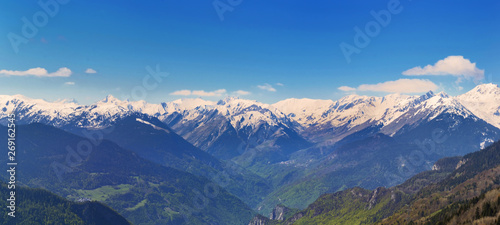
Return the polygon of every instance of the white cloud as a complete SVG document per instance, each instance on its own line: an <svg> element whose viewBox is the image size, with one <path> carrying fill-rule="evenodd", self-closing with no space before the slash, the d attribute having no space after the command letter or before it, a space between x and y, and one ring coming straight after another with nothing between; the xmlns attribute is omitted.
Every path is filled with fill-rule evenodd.
<svg viewBox="0 0 500 225"><path fill-rule="evenodd" d="M478 81L484 79L484 71L476 67L476 63L472 63L469 59L466 59L462 56L449 56L444 59L440 60L433 65L428 65L422 68L420 66L412 68L401 73L404 75L410 76L431 75L449 75L458 77L457 81L459 84L462 80L462 78L471 79Z"/></svg>
<svg viewBox="0 0 500 225"><path fill-rule="evenodd" d="M87 68L85 71L85 73L89 74L93 74L97 73L97 71L91 68Z"/></svg>
<svg viewBox="0 0 500 225"><path fill-rule="evenodd" d="M364 84L359 86L356 90L363 91L388 92L393 93L420 93L430 91L430 90L435 91L439 87L431 81L427 80L417 79L400 79L395 81L387 81L382 83L374 84Z"/></svg>
<svg viewBox="0 0 500 225"><path fill-rule="evenodd" d="M204 96L209 97L216 96L220 96L226 93L227 91L224 89L218 89L218 90L207 92L203 90L192 90L194 91L188 90L181 90L170 93L170 95L174 95L191 96Z"/></svg>
<svg viewBox="0 0 500 225"><path fill-rule="evenodd" d="M357 89L352 87L346 86L342 86L338 88L338 90L345 91L345 92L354 91Z"/></svg>
<svg viewBox="0 0 500 225"><path fill-rule="evenodd" d="M276 92L276 89L272 87L273 86L267 83L266 83L262 85L257 85L258 88L264 90L272 92Z"/></svg>
<svg viewBox="0 0 500 225"><path fill-rule="evenodd" d="M247 91L241 90L237 90L239 91L235 91L233 94L238 96L249 95L252 93Z"/></svg>
<svg viewBox="0 0 500 225"><path fill-rule="evenodd" d="M187 96L191 95L191 91L189 90L180 90L170 93L170 95L176 95Z"/></svg>
<svg viewBox="0 0 500 225"><path fill-rule="evenodd" d="M277 86L284 86L284 84L280 83L276 83Z"/></svg>
<svg viewBox="0 0 500 225"><path fill-rule="evenodd" d="M210 92L206 92L202 90L196 90L192 91L192 95L201 96L220 96L226 93L226 90L224 89L220 89Z"/></svg>
<svg viewBox="0 0 500 225"><path fill-rule="evenodd" d="M395 81L387 81L382 83L372 84L363 84L355 88L350 87L346 86L339 87L338 89L342 91L371 91L378 92L399 93L404 93L408 94L413 93L420 93L430 91L430 90L435 91L439 87L431 81L427 80L417 79L400 79Z"/></svg>
<svg viewBox="0 0 500 225"><path fill-rule="evenodd" d="M39 67L35 68L29 69L25 71L5 70L0 70L0 75L11 76L28 76L47 77L68 77L72 74L71 70L65 67L60 68L55 72L51 73L47 73L49 72L44 68Z"/></svg>
<svg viewBox="0 0 500 225"><path fill-rule="evenodd" d="M68 85L75 85L75 82L66 82L63 84Z"/></svg>

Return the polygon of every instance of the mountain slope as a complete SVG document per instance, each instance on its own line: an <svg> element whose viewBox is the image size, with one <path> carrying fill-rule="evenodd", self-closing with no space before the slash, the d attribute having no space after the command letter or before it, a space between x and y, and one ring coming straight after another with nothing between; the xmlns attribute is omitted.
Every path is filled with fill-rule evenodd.
<svg viewBox="0 0 500 225"><path fill-rule="evenodd" d="M162 121L166 123L180 135L194 145L222 159L230 159L241 155L250 149L264 149L268 151L278 152L278 155L286 155L297 150L310 146L310 144L296 133L290 120L280 112L275 110L269 105L260 103L256 101L233 98L227 98L220 101L216 104L188 111L178 112L165 117Z"/></svg>
<svg viewBox="0 0 500 225"><path fill-rule="evenodd" d="M12 96L2 95L0 99L0 122L6 118L6 114L16 109L19 124L38 122L62 128L72 132L75 127L88 129L105 128L112 125L118 120L134 114L143 114L155 117L166 123L192 144L214 155L219 158L226 159L241 155L244 151L261 146L271 146L273 150L287 154L310 144L299 136L292 127L291 121L269 105L250 100L235 98L228 98L220 101L216 104L200 99L193 99L177 100L169 103L151 104L144 101L131 102L118 100L112 96L108 96L104 99L91 105L79 105L75 103L62 101L56 102L49 102L39 99L31 99L20 95Z"/></svg>
<svg viewBox="0 0 500 225"><path fill-rule="evenodd" d="M381 120L360 124L348 122L344 126L356 126L335 135L347 135L332 144L318 145L300 154L293 156L287 161L290 168L299 167L304 167L305 172L291 183L279 187L260 204L266 214L275 204L283 204L296 208L303 208L324 193L337 191L356 186L371 189L381 186L387 187L397 185L419 172L431 169L432 165L440 158L466 154L481 148L500 138L500 130L477 117L465 108L456 100L443 93L435 94L430 92L404 104L403 110L398 117L394 119L387 113L382 114ZM348 106L356 111L363 109L367 111L364 115L378 111L374 110L384 98L367 98L361 97L358 105ZM330 135L336 130L329 128L320 135ZM397 95L387 99L396 99L402 96ZM340 104L339 108L349 108ZM315 127L311 127L304 130L306 132Z"/></svg>
<svg viewBox="0 0 500 225"><path fill-rule="evenodd" d="M204 224L216 222L220 224L242 224L250 219L252 215L252 210L240 200L232 195L216 184L206 179L171 168L162 166L142 158L135 153L124 149L113 143L106 140L94 145L92 141L66 132L56 128L40 124L32 124L17 127L18 167L18 183L33 187L40 187L54 192L69 199L89 198L105 203L116 210L134 224ZM1 151L7 151L4 145ZM0 163L5 164L5 160L0 160Z"/></svg>
<svg viewBox="0 0 500 225"><path fill-rule="evenodd" d="M422 122L414 127L409 125L401 128L401 133L391 137L377 131L380 127L374 127L375 131L368 132L360 131L360 136L355 133L345 138L330 150L324 150L325 155L318 155L305 169L304 175L293 182L277 189L267 197L261 204L266 213L273 205L282 204L296 208L303 208L324 193L333 192L356 186L371 189L381 186L390 187L401 183L412 176L420 172L431 169L433 164L440 158L466 154L481 148L481 144L489 143L489 140L500 140L500 130L472 116L466 118L452 114L444 113L427 122ZM298 159L288 166L293 167L300 164ZM322 150L319 147L316 151Z"/></svg>
<svg viewBox="0 0 500 225"><path fill-rule="evenodd" d="M113 210L97 202L88 202L78 203L69 201L47 191L39 189L34 189L17 186L16 191L17 204L15 218L7 215L9 211L7 207L1 207L0 210L2 224L39 224L56 225L60 224L77 225L107 225L111 224L122 225L130 225L128 221ZM11 191L4 182L0 182L0 199L7 199L11 196L7 195Z"/></svg>
<svg viewBox="0 0 500 225"><path fill-rule="evenodd" d="M500 129L500 89L497 85L493 84L483 84L477 86L473 89L466 93L456 97L457 100L466 107L477 116L482 119L496 127Z"/></svg>
<svg viewBox="0 0 500 225"><path fill-rule="evenodd" d="M206 152L195 147L178 135L166 125L155 118L142 115L132 115L116 121L113 126L102 130L103 138L113 141L122 147L133 151L142 157L158 164L174 168L207 178L223 186L227 190L241 199L251 206L255 206L269 192L271 188L265 180L229 162L222 162L212 156ZM223 174L226 178L223 180L217 178L216 174ZM113 131L107 132L108 129Z"/></svg>
<svg viewBox="0 0 500 225"><path fill-rule="evenodd" d="M413 177L402 184L391 188L378 188L372 191L356 187L332 194L323 195L305 209L288 218L284 222L260 220L268 224L496 224L500 214L500 179L500 142L496 142L483 150L468 154L462 157L446 158L438 161L431 171L423 172Z"/></svg>

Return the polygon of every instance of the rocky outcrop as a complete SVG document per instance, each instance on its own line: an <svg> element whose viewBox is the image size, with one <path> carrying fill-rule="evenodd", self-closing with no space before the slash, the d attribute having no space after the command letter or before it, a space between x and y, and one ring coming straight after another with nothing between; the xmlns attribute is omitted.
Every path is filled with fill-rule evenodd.
<svg viewBox="0 0 500 225"><path fill-rule="evenodd" d="M248 225L266 225L270 224L270 219L267 218L259 214L257 215L250 221Z"/></svg>
<svg viewBox="0 0 500 225"><path fill-rule="evenodd" d="M439 160L433 165L432 170L436 171L445 172L451 172L456 169L457 165L462 159L462 157L458 156L456 157L451 157L443 158Z"/></svg>
<svg viewBox="0 0 500 225"><path fill-rule="evenodd" d="M459 161L456 166L456 169L458 169L465 164L468 160L467 159L463 159Z"/></svg>
<svg viewBox="0 0 500 225"><path fill-rule="evenodd" d="M284 221L288 218L287 217L294 213L295 212L291 209L283 205L277 205L272 211L270 214L269 218L263 216L259 214L254 217L250 222L249 225L264 225L275 224L279 221ZM291 224L302 217L303 215L300 213L298 213L294 215L293 214L293 218L289 218L285 223L286 224Z"/></svg>
<svg viewBox="0 0 500 225"><path fill-rule="evenodd" d="M270 217L268 217L272 220L275 220L282 221L286 219L285 216L286 213L290 211L290 209L282 205L277 205L270 214Z"/></svg>
<svg viewBox="0 0 500 225"><path fill-rule="evenodd" d="M285 225L290 225L294 223L296 221L300 219L304 216L304 213L302 212L298 212L288 219L287 220L285 223Z"/></svg>
<svg viewBox="0 0 500 225"><path fill-rule="evenodd" d="M372 192L372 196L370 198L369 202L368 209L372 209L379 201L380 198L386 194L389 190L383 187L379 187Z"/></svg>

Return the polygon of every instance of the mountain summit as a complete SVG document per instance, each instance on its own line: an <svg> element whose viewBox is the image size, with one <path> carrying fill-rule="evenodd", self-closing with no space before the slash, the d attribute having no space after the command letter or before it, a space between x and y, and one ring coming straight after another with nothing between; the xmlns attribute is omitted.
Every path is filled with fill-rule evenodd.
<svg viewBox="0 0 500 225"><path fill-rule="evenodd" d="M482 84L477 86L473 89L467 93L457 96L456 99L473 113L480 118L491 124L496 127L500 128L500 89L497 85L493 84Z"/></svg>

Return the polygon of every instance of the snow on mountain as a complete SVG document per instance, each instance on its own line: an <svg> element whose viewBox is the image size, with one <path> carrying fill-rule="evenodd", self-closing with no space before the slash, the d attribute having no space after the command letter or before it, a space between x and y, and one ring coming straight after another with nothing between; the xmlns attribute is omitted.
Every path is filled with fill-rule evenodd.
<svg viewBox="0 0 500 225"><path fill-rule="evenodd" d="M281 112L270 110L270 105L251 100L242 99L235 97L229 97L217 102L217 103L200 99L184 99L166 103L162 103L165 109L166 113L159 118L164 121L171 114L176 113L182 115L182 119L181 123L194 120L202 121L215 112L218 115L225 117L235 129L240 129L244 127L250 127L255 128L264 123L273 126L278 125L284 116Z"/></svg>
<svg viewBox="0 0 500 225"><path fill-rule="evenodd" d="M380 121L384 123L388 123L404 113L404 108L417 98L399 94L393 94L383 97L374 97L354 95L346 96L336 101L328 100L304 99L289 99L273 104L274 107L283 112L290 118L294 120L303 126L308 127L313 125L324 124L326 123L336 127L347 125L349 127L353 127L371 121Z"/></svg>
<svg viewBox="0 0 500 225"><path fill-rule="evenodd" d="M33 99L20 95L9 96L0 94L0 118L4 118L6 114L16 108L21 118L29 122L40 122L58 126L62 126L73 123L81 127L104 127L117 118L133 113L140 113L156 117L163 121L173 121L171 115L178 115L180 119L176 124L192 121L203 121L207 123L214 113L225 118L236 131L243 129L257 129L262 123L271 126L283 126L298 131L310 128L316 132L326 129L341 127L346 130L374 125L381 125L384 133L391 135L404 125L415 122L423 118L430 120L445 112L466 117L474 115L500 128L500 89L497 85L489 84L483 84L464 94L456 97L451 97L442 92L437 94L430 92L420 96L410 96L398 94L392 94L382 97L376 97L353 95L346 96L336 101L328 100L304 99L287 99L271 105L249 100L231 97L215 102L204 100L200 98L192 99L182 99L159 104L151 104L144 101L122 101L110 95L102 100L90 105L80 105L74 102L65 100L50 102L40 99ZM197 122L196 126L203 125Z"/></svg>
<svg viewBox="0 0 500 225"><path fill-rule="evenodd" d="M6 115L16 110L18 114L17 120L27 119L33 122L54 121L55 124L60 124L65 120L81 106L76 103L67 100L63 100L52 102L48 102L44 100L40 99L33 99L20 95L15 95L11 96L5 95L0 95L0 119L8 116Z"/></svg>
<svg viewBox="0 0 500 225"><path fill-rule="evenodd" d="M381 121L383 125L381 132L391 136L397 133L402 127L410 125L418 124L425 121L430 121L443 114L447 114L459 116L465 119L471 117L475 122L479 119L471 112L456 100L443 92L436 94L429 92L424 95L410 97L404 101L400 102L398 106L395 110L397 117L391 117L394 119L386 120L382 119ZM392 113L388 113L389 116Z"/></svg>
<svg viewBox="0 0 500 225"><path fill-rule="evenodd" d="M497 85L493 84L480 84L470 91L454 98L466 107L473 113L480 118L500 129L500 89Z"/></svg>
<svg viewBox="0 0 500 225"><path fill-rule="evenodd" d="M179 99L171 102L163 103L162 103L164 108L165 108L167 113L180 112L186 111L193 110L199 107L205 108L209 108L217 103L215 102L206 100L199 98L194 98L188 99L190 98L186 99Z"/></svg>
<svg viewBox="0 0 500 225"><path fill-rule="evenodd" d="M161 105L151 104L144 101L130 102L117 99L110 95L104 99L91 105L80 105L72 101L64 100L51 102L40 99L33 99L20 95L9 96L3 95L0 98L0 119L6 117L8 113L15 109L18 116L18 120L24 123L38 122L60 127L72 124L79 127L94 128L99 128L108 125L117 118L122 117L131 113L142 113L150 115L155 115L164 111Z"/></svg>
<svg viewBox="0 0 500 225"><path fill-rule="evenodd" d="M202 106L193 107L177 106L176 111L182 118L181 120L174 123L170 123L171 126L175 128L190 126L188 123L195 122L193 129L201 128L206 129L205 127L213 121L219 121L219 126L226 121L241 135L245 133L249 136L257 132L264 125L268 127L278 127L282 126L286 127L290 127L290 120L281 112L273 109L270 105L251 100L242 99L235 97L228 97L219 101L215 105L210 102L204 102ZM172 121L172 118L166 119ZM167 106L171 106L168 102ZM180 109L183 107L186 109Z"/></svg>
<svg viewBox="0 0 500 225"><path fill-rule="evenodd" d="M142 120L144 119L136 118L135 119L136 121L150 126L155 129L158 130L164 131L165 133L170 134L171 132L171 131L162 127L156 125L148 121Z"/></svg>
<svg viewBox="0 0 500 225"><path fill-rule="evenodd" d="M422 102L420 111L427 110L429 117L426 119L431 120L437 116L443 113L447 113L454 114L467 118L474 114L470 111L459 102L455 99L451 97L447 94L443 92L441 92Z"/></svg>
<svg viewBox="0 0 500 225"><path fill-rule="evenodd" d="M245 127L249 127L256 128L261 124L267 124L270 126L276 126L282 122L283 122L281 118L285 118L284 114L278 111L273 112L271 107L267 104L261 103L254 100L247 100L234 97L230 97L225 99L218 102L215 108L223 115L230 120L232 126L237 130Z"/></svg>
<svg viewBox="0 0 500 225"><path fill-rule="evenodd" d="M386 126L395 121L407 112L412 111L413 116L419 115L430 120L436 116L444 112L452 113L467 117L472 113L463 107L460 103L443 92L436 94L430 92L420 96L410 96L398 94L392 94L382 97L376 97L353 95L346 96L334 102L329 100L297 99L289 99L281 101L273 105L275 107L297 122L306 127L314 125L322 125L327 124L333 127L340 127L344 126L351 128L364 124L374 124Z"/></svg>
<svg viewBox="0 0 500 225"><path fill-rule="evenodd" d="M315 142L319 142L328 141L333 143L351 134L369 127L375 126L379 127L380 132L392 136L403 127L424 121L429 121L444 113L448 113L457 115L467 118L473 114L456 100L443 92L435 94L432 91L420 96L410 96L398 94L392 94L382 97L377 97L353 95L346 96L336 101L315 100L307 99L290 99L279 102L273 105L302 126L299 130L301 134Z"/></svg>
<svg viewBox="0 0 500 225"><path fill-rule="evenodd" d="M150 115L153 115L157 113L164 113L165 111L161 105L157 104L151 104L146 102L142 100L133 102L120 100L110 95L109 94L106 98L91 105L87 107L87 110L95 114L105 115L109 116L117 114L121 114L131 112L135 112L142 113Z"/></svg>
<svg viewBox="0 0 500 225"><path fill-rule="evenodd" d="M30 109L32 111L36 111L41 112L49 116L55 117L58 115L67 115L73 112L79 105L66 99L53 102L48 102L44 100L40 99L33 99L20 95L15 95L11 96L5 95L0 95L0 103L3 105L2 110L3 113L10 112L16 108Z"/></svg>
<svg viewBox="0 0 500 225"><path fill-rule="evenodd" d="M403 112L399 109L408 102L409 96L397 94L393 94L383 97L373 97L352 95L344 97L334 103L330 110L325 113L326 115L323 120L323 122L329 122L333 126L337 127L347 125L347 127L351 128L367 122L378 121L382 123L387 123L398 117Z"/></svg>
<svg viewBox="0 0 500 225"><path fill-rule="evenodd" d="M327 100L309 99L305 98L301 99L291 98L285 100L279 101L271 106L287 115L286 116L304 126L308 126L315 123L320 119L321 115L325 112L335 103L331 100Z"/></svg>
<svg viewBox="0 0 500 225"><path fill-rule="evenodd" d="M261 103L254 100L249 100L232 97L228 97L220 101L213 105L206 105L188 110L178 110L166 116L161 120L167 124L180 135L194 145L213 154L218 157L227 159L240 155L247 149L256 148L261 145L265 145L267 150L272 149L279 151L286 148L286 150L294 150L308 145L308 143L294 131L291 122L284 114L267 104ZM294 145L292 148L288 145Z"/></svg>

